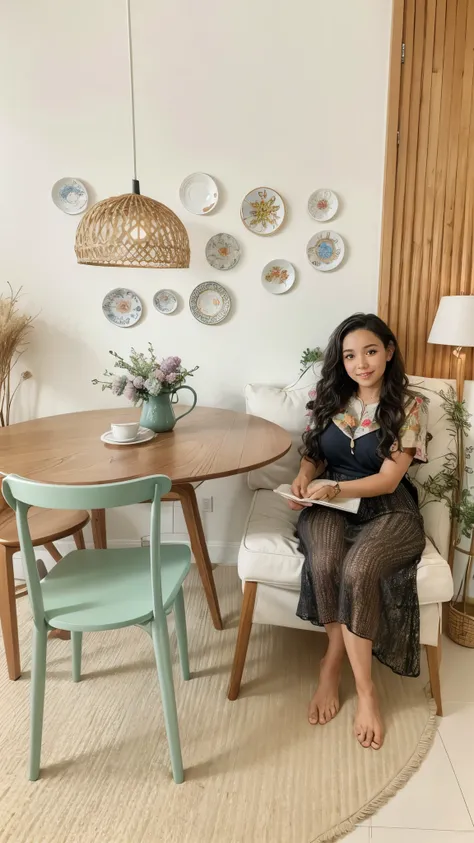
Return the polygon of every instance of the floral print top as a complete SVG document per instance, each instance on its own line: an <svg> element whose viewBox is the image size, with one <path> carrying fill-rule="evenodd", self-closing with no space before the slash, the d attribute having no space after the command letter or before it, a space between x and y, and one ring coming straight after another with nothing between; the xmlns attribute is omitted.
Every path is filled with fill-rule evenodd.
<svg viewBox="0 0 474 843"><path fill-rule="evenodd" d="M427 431L428 411L428 399L420 395L412 393L408 399L405 410L405 420L400 430L399 441L394 442L391 451L415 449L414 461L427 462L427 441L431 438ZM353 450L357 439L380 428L375 418L378 403L365 405L359 398L353 395L344 411L333 416L333 423L347 436L351 439L351 450ZM309 391L309 400L314 400L316 393L315 388ZM307 415L311 417L311 410ZM307 430L311 426L309 422Z"/></svg>

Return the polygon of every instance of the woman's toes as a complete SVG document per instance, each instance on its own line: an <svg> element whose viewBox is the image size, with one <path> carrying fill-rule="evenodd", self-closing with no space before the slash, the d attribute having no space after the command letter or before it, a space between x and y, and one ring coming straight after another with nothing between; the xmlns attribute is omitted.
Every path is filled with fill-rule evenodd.
<svg viewBox="0 0 474 843"><path fill-rule="evenodd" d="M326 714L327 713L323 710L321 710L319 716L319 722L321 725L325 725L327 721Z"/></svg>
<svg viewBox="0 0 474 843"><path fill-rule="evenodd" d="M356 737L360 744L363 745L364 742L366 737L366 733L364 729L361 727L356 727L355 731Z"/></svg>
<svg viewBox="0 0 474 843"><path fill-rule="evenodd" d="M365 734L365 738L362 744L365 748L369 748L370 747L374 737L374 732L370 729L369 728Z"/></svg>
<svg viewBox="0 0 474 843"><path fill-rule="evenodd" d="M308 718L310 725L314 725L318 724L319 720L319 711L317 707L313 708L310 708Z"/></svg>
<svg viewBox="0 0 474 843"><path fill-rule="evenodd" d="M371 747L374 749L380 749L383 743L383 734L381 729L379 728L374 730L374 734L373 739L371 743Z"/></svg>
<svg viewBox="0 0 474 843"><path fill-rule="evenodd" d="M338 710L335 704L333 704L332 706L331 704L330 710L331 718L334 718L338 712Z"/></svg>

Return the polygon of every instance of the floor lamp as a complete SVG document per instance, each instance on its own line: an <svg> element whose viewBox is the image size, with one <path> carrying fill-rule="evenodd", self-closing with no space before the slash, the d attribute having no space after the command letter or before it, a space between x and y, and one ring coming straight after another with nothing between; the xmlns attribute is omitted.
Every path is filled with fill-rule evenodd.
<svg viewBox="0 0 474 843"><path fill-rule="evenodd" d="M465 353L463 349L467 347L474 347L474 295L461 295L457 296L445 296L441 298L428 340L429 343L454 346L453 355L457 358L456 377L456 387L458 400L463 401L465 373Z"/></svg>
<svg viewBox="0 0 474 843"><path fill-rule="evenodd" d="M465 348L474 347L474 295L442 296L428 340L429 343L453 346L453 354L456 358L456 389L458 401L463 401L465 376ZM464 581L462 611L454 602L449 606L448 634L454 641L465 646L474 647L474 621L467 605L473 602L469 598L468 592L474 558L474 532L472 537L469 552L456 545L457 527L455 520L452 520L448 563L453 567L455 549L469 558ZM459 501L464 481L465 451L464 436L461 430L458 458L458 487L455 493Z"/></svg>

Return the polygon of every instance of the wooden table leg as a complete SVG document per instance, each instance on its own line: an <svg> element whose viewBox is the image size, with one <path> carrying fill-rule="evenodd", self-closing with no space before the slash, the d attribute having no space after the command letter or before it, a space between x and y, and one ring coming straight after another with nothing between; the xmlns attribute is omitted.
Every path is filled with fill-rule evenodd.
<svg viewBox="0 0 474 843"><path fill-rule="evenodd" d="M14 549L0 546L0 616L9 678L16 681L21 675L20 655L19 646L15 589L13 566L13 557Z"/></svg>
<svg viewBox="0 0 474 843"><path fill-rule="evenodd" d="M92 510L91 515L91 523L93 536L94 546L97 549L106 549L107 545L106 526L106 521L105 510L98 509L100 510Z"/></svg>
<svg viewBox="0 0 474 843"><path fill-rule="evenodd" d="M214 627L219 630L223 629L221 614L211 565L194 488L191 484L181 484L172 486L171 499L177 498L181 503L186 524L190 539L191 547L199 572L205 592Z"/></svg>

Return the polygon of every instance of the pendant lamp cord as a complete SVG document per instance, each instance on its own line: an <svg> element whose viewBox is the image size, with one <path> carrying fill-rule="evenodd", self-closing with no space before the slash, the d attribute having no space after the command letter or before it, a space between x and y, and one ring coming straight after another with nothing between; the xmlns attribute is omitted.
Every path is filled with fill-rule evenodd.
<svg viewBox="0 0 474 843"><path fill-rule="evenodd" d="M136 147L135 107L134 88L133 65L132 39L131 26L131 17L130 0L126 0L127 6L128 45L129 49L129 63L130 85L131 118L132 138L133 170L133 193L138 194L140 193L139 182L137 178Z"/></svg>

